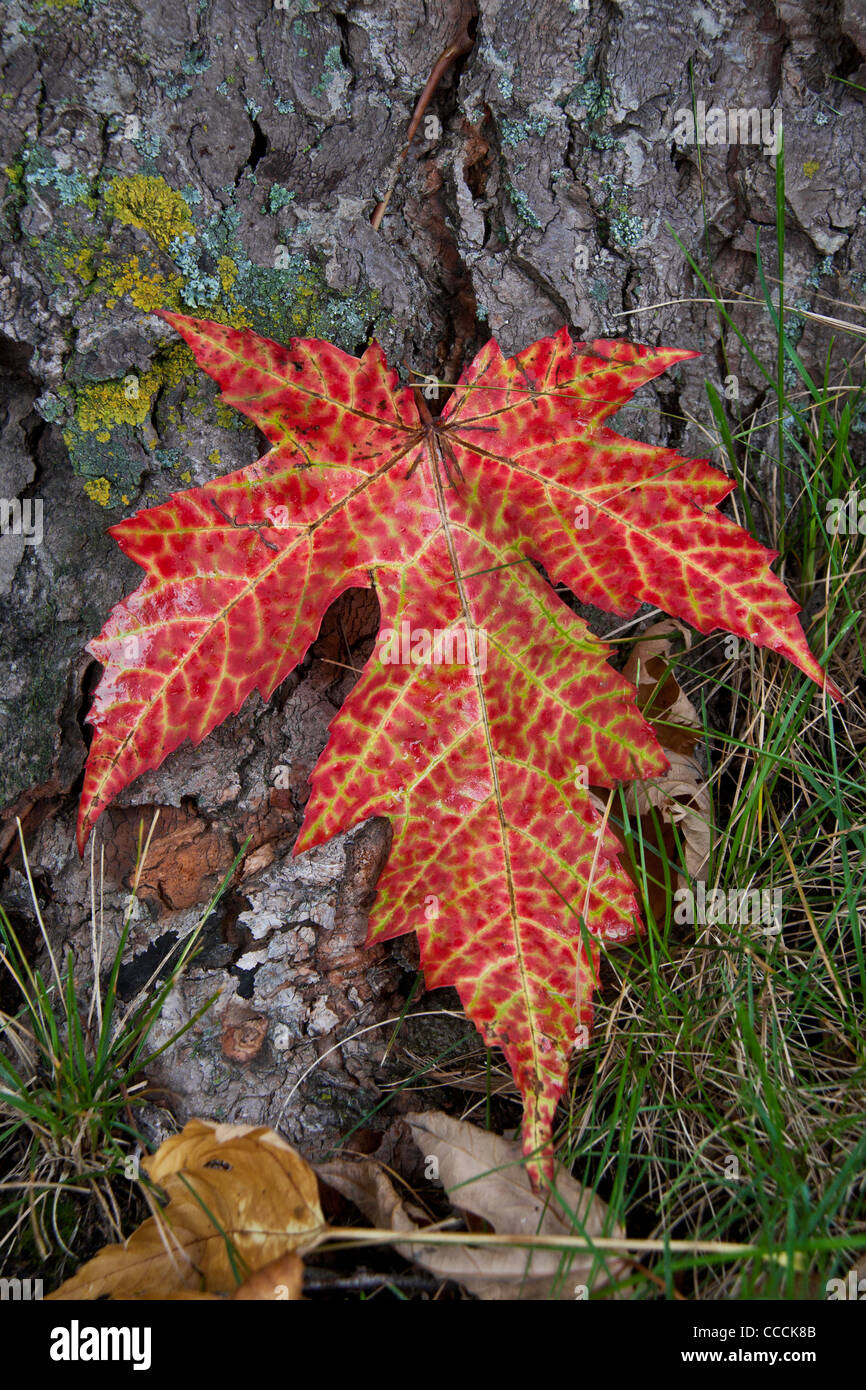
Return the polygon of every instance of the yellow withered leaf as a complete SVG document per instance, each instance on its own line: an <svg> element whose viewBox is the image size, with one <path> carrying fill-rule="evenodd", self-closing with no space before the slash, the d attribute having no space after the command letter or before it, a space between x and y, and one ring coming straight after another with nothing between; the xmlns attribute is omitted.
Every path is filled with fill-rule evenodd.
<svg viewBox="0 0 866 1390"><path fill-rule="evenodd" d="M275 1131L262 1127L227 1125L194 1119L142 1163L152 1180L162 1188L168 1200L122 1244L108 1245L48 1297L55 1300L92 1299L107 1295L116 1299L168 1297L184 1291L232 1295L242 1281L284 1255L313 1246L324 1228L316 1177L305 1161Z"/></svg>

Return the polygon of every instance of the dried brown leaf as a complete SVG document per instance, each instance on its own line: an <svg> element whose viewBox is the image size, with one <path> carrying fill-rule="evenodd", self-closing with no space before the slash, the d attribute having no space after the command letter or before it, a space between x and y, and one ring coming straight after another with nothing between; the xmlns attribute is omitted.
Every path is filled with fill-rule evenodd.
<svg viewBox="0 0 866 1390"><path fill-rule="evenodd" d="M560 1168L556 1172L555 1195L547 1199L533 1194L519 1142L511 1141L436 1111L407 1115L414 1139L426 1159L436 1158L441 1181L455 1206L485 1220L499 1234L521 1236L540 1234L576 1236L623 1235L621 1229L609 1220L607 1206ZM399 1253L444 1279L454 1280L482 1300L572 1300L590 1285L596 1289L623 1275L623 1262L600 1255L600 1266L593 1275L594 1258L591 1254L514 1247L452 1246L440 1248L400 1243ZM421 1218L397 1192L384 1170L372 1160L343 1158L318 1167L320 1176L353 1202L376 1227L407 1233L420 1228Z"/></svg>
<svg viewBox="0 0 866 1390"><path fill-rule="evenodd" d="M637 703L643 715L653 727L665 752L671 750L686 754L691 753L699 739L700 720L695 707L681 689L672 669L674 647L673 634L682 634L686 650L691 648L692 634L685 625L674 620L665 620L650 626L634 645L623 669L623 676L635 686Z"/></svg>
<svg viewBox="0 0 866 1390"><path fill-rule="evenodd" d="M249 1126L218 1125L195 1118L143 1163L153 1181L161 1185L168 1198L165 1208L143 1222L124 1244L108 1245L49 1297L55 1300L92 1299L106 1295L118 1299L234 1293L238 1287L229 1247L241 1279L289 1253L314 1245L324 1225L315 1173L275 1131Z"/></svg>
<svg viewBox="0 0 866 1390"><path fill-rule="evenodd" d="M680 622L668 620L651 625L633 648L622 674L637 688L637 704L655 731L671 767L662 776L629 784L625 797L629 809L641 818L644 837L651 845L656 838L651 813L653 809L662 821L676 826L682 841L686 868L692 880L705 880L711 848L712 801L702 770L692 754L699 739L700 720L694 705L682 691L670 667L674 647L673 634L682 633L687 651L691 645L692 633ZM655 917L664 916L664 904L651 903ZM678 886L686 886L682 875L678 875Z"/></svg>

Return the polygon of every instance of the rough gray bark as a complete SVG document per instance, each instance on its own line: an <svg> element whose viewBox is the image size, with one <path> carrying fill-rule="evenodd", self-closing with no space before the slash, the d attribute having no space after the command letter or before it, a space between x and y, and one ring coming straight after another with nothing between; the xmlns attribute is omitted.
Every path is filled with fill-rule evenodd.
<svg viewBox="0 0 866 1390"><path fill-rule="evenodd" d="M706 432L673 416L706 420L704 384L736 374L744 411L764 404L766 386L732 334L725 338L669 228L702 264L708 247L723 295L760 296L755 260L757 233L773 266L774 164L761 146L696 147L674 140L675 113L696 98L711 106L781 110L787 157L787 300L801 310L820 306L819 294L863 302L865 238L863 92L835 78L866 85L866 26L856 0L809 3L730 0L685 8L674 0L481 0L471 53L444 79L401 172L380 231L369 220L390 182L414 105L439 55L474 11L471 0L378 0L367 5L335 0L11 0L3 19L0 387L0 497L43 500L42 544L11 533L0 538L0 749L7 903L29 912L12 817L21 813L53 929L87 957L90 865L79 863L72 837L77 785L86 754L83 722L96 673L83 647L139 573L105 533L107 525L180 489L249 463L261 449L255 431L225 410L152 307L164 306L247 324L274 337L321 335L354 352L376 335L392 361L451 379L491 333L508 352L569 322L576 337L619 336L700 348L705 355L642 393L628 430L704 456ZM257 698L195 750L188 745L129 789L103 822L107 951L118 929L140 815L163 807L134 928L128 990L142 983L162 947L188 933L246 836L253 836L243 865L162 1025L174 1026L219 985L220 1002L160 1069L178 1111L275 1122L313 1145L347 1129L375 1098L382 1034L368 1034L332 1053L289 1100L297 1079L334 1040L399 1010L415 960L411 941L362 952L367 907L388 847L388 826L374 822L295 862L291 857L311 769L377 627L376 603L352 594L327 619L316 647L266 708ZM822 376L829 337L802 317L789 320L807 364ZM772 353L768 316L745 304L734 310L765 361Z"/></svg>

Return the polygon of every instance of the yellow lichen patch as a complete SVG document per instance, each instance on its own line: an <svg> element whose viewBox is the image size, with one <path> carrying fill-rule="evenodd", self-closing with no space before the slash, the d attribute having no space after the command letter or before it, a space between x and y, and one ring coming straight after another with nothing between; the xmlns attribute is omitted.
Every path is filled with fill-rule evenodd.
<svg viewBox="0 0 866 1390"><path fill-rule="evenodd" d="M76 394L75 421L83 431L94 433L99 442L108 442L113 429L120 425L136 426L142 424L149 416L152 398L160 387L177 385L194 364L192 352L185 344L177 344L161 355L150 369L143 373L131 370L120 380L96 383L82 387Z"/></svg>
<svg viewBox="0 0 866 1390"><path fill-rule="evenodd" d="M78 250L68 252L61 257L63 266L74 274L84 285L88 285L92 280L94 275L94 247L87 245L82 245Z"/></svg>
<svg viewBox="0 0 866 1390"><path fill-rule="evenodd" d="M135 426L141 424L149 414L151 399L158 383L154 372L139 374L131 371L123 380L97 383L83 387L77 393L75 419L81 430L94 433L99 441L108 442L112 429L119 425Z"/></svg>
<svg viewBox="0 0 866 1390"><path fill-rule="evenodd" d="M109 480L103 477L86 480L84 484L84 490L89 498L105 508L109 504L110 492L110 485Z"/></svg>
<svg viewBox="0 0 866 1390"><path fill-rule="evenodd" d="M187 204L181 195L170 187L162 177L137 174L130 177L118 177L113 180L106 193L106 204L110 212L123 223L144 229L161 249L167 252L175 239L194 234L195 228Z"/></svg>
<svg viewBox="0 0 866 1390"><path fill-rule="evenodd" d="M167 387L177 386L185 377L192 375L195 384L198 380L195 357L191 349L184 343L174 343L168 349L161 352L153 368L160 374L163 385Z"/></svg>
<svg viewBox="0 0 866 1390"><path fill-rule="evenodd" d="M208 456L208 460L213 464L215 468L219 468L222 466L222 462L220 452L218 448L214 448Z"/></svg>
<svg viewBox="0 0 866 1390"><path fill-rule="evenodd" d="M224 255L219 257L217 264L221 287L223 294L227 294L230 290L239 273L237 264L231 257Z"/></svg>
<svg viewBox="0 0 866 1390"><path fill-rule="evenodd" d="M253 319L248 309L243 305L239 303L231 296L232 301L231 306L225 315L225 319L219 319L219 321L224 321L236 328L249 328L253 327Z"/></svg>
<svg viewBox="0 0 866 1390"><path fill-rule="evenodd" d="M248 328L253 326L253 321L248 309L238 301L230 288L223 288L224 304L217 302L207 308L207 317L215 322L229 325L235 328ZM230 261L229 257L219 259Z"/></svg>
<svg viewBox="0 0 866 1390"><path fill-rule="evenodd" d="M222 428L230 429L237 428L237 416L236 412L226 405L220 399L216 399L215 404L216 423Z"/></svg>
<svg viewBox="0 0 866 1390"><path fill-rule="evenodd" d="M180 293L183 283L180 276L165 277L152 261L149 272L141 268L140 258L136 255L116 265L106 264L99 268L98 276L106 281L109 294L105 302L108 308L114 308L118 299L127 295L135 306L146 313L161 308L176 310L180 308Z"/></svg>

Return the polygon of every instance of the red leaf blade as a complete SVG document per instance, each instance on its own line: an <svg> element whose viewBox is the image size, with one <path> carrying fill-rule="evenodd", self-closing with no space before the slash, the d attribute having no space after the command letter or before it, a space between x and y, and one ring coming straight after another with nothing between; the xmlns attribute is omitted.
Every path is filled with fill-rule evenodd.
<svg viewBox="0 0 866 1390"><path fill-rule="evenodd" d="M278 344L217 324L164 313L222 389L223 399L252 418L274 446L258 463L122 522L112 533L147 574L139 588L115 608L90 650L106 667L89 718L95 729L78 821L81 845L113 795L189 737L197 744L256 688L266 699L307 651L331 602L349 586L375 584L382 612L378 646L336 719L318 764L296 854L373 814L389 816L394 839L371 921L371 940L417 930L428 984L453 985L488 1043L502 1048L525 1099L524 1146L536 1182L551 1169L551 1125L574 1045L587 1042L598 944L630 938L639 922L632 886L585 788L662 774L667 763L626 682L607 664L610 651L556 595L535 566L585 600L623 615L650 601L707 632L719 627L782 653L831 694L839 695L806 646L793 602L769 567L771 554L716 510L734 484L704 462L622 438L604 424L642 384L693 353L612 342L573 345L565 329L508 360L491 342L466 369L441 420L425 424L375 344L358 360L318 340Z"/></svg>

